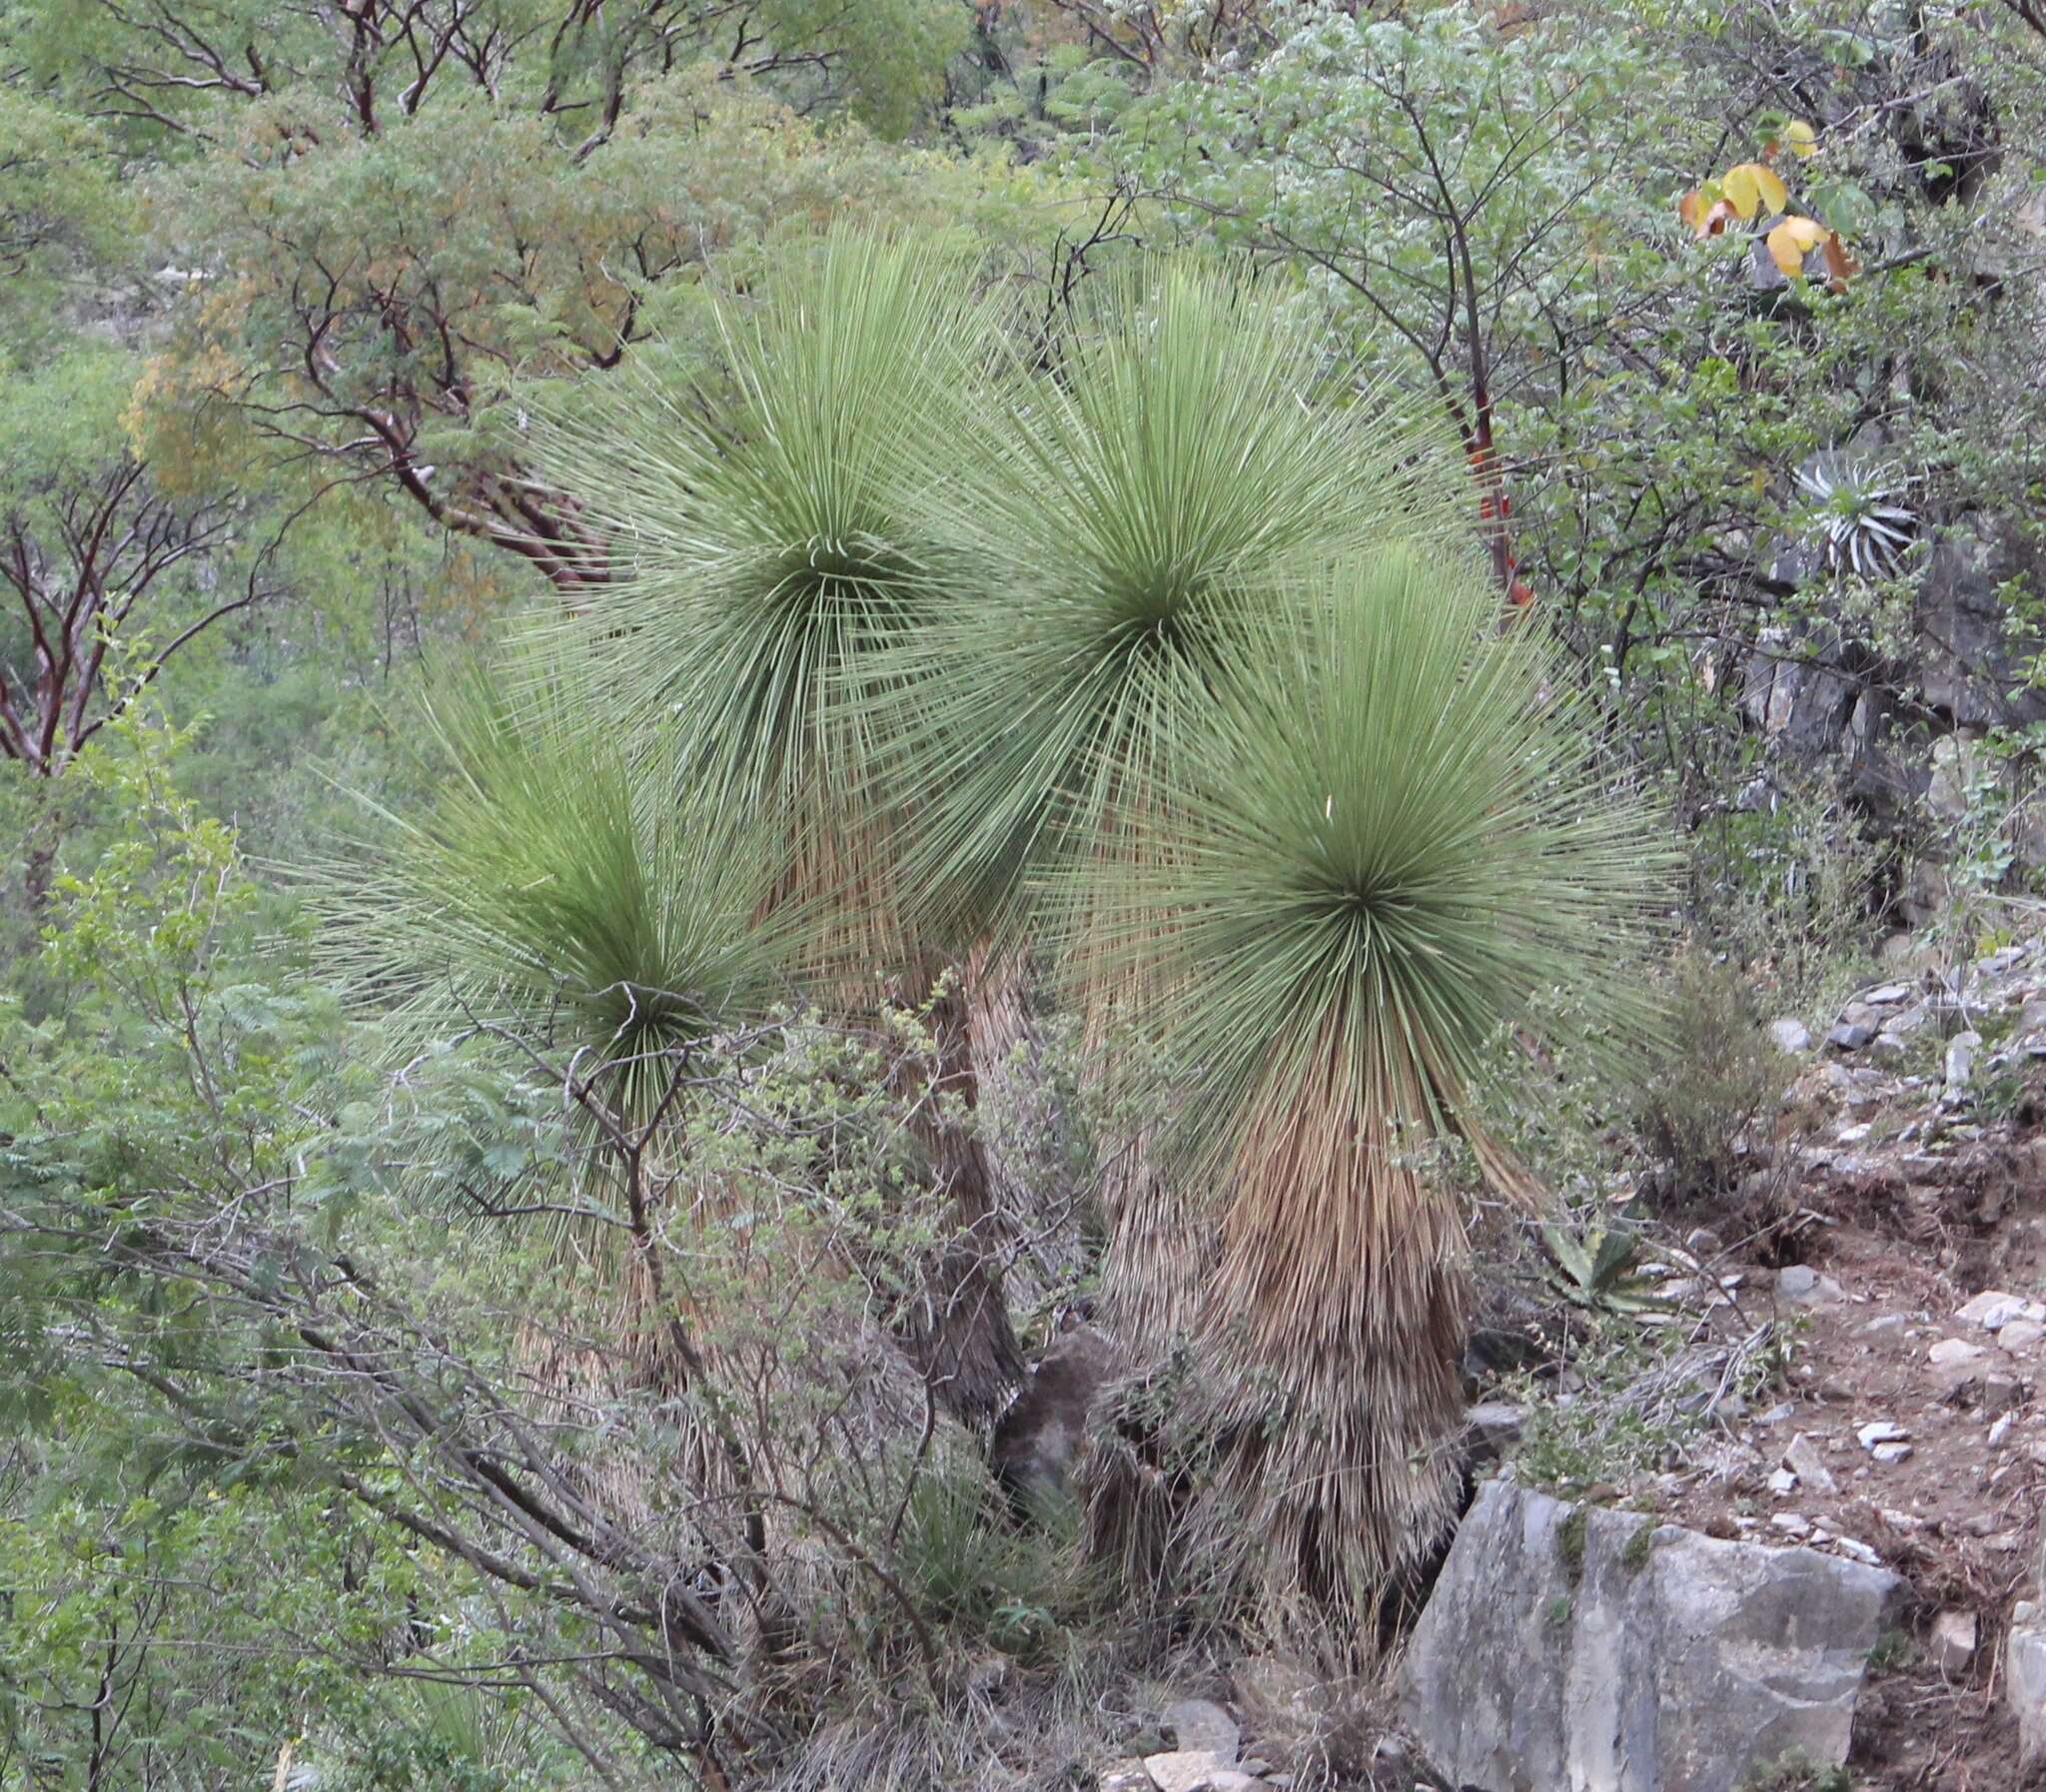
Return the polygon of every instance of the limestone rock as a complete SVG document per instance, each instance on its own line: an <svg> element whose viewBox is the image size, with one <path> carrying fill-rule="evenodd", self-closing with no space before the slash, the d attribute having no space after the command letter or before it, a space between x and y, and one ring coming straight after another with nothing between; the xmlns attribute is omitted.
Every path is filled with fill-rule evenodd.
<svg viewBox="0 0 2046 1792"><path fill-rule="evenodd" d="M1983 1328L1998 1334L2012 1324L2039 1324L2046 1321L2046 1307L2036 1302L2012 1298L2001 1302L1984 1315L1980 1322Z"/></svg>
<svg viewBox="0 0 2046 1792"><path fill-rule="evenodd" d="M1950 1608L1939 1613L1932 1623L1929 1640L1931 1656L1943 1671L1951 1675L1964 1672L1972 1661L1977 1647L1978 1627L1975 1612Z"/></svg>
<svg viewBox="0 0 2046 1792"><path fill-rule="evenodd" d="M1145 1757L1144 1766L1157 1792L1252 1792L1261 1784L1255 1776L1245 1773L1206 1750L1179 1750Z"/></svg>
<svg viewBox="0 0 2046 1792"><path fill-rule="evenodd" d="M1525 1414L1521 1406L1504 1400L1474 1403L1465 1413L1467 1434L1481 1452L1495 1458L1501 1456L1522 1438Z"/></svg>
<svg viewBox="0 0 2046 1792"><path fill-rule="evenodd" d="M1770 1023L1768 1030L1771 1039L1778 1050L1791 1055L1802 1054L1811 1048L1811 1035L1803 1022L1794 1018L1783 1018Z"/></svg>
<svg viewBox="0 0 2046 1792"><path fill-rule="evenodd" d="M1164 1723L1172 1731L1180 1751L1207 1751L1225 1765L1234 1765L1239 1758L1240 1730L1236 1721L1224 1707L1208 1699L1188 1698L1176 1701L1163 1712Z"/></svg>
<svg viewBox="0 0 2046 1792"><path fill-rule="evenodd" d="M1809 1490L1824 1494L1837 1492L1837 1483L1828 1468L1817 1444L1806 1433L1798 1432L1783 1452L1782 1461Z"/></svg>
<svg viewBox="0 0 2046 1792"><path fill-rule="evenodd" d="M1451 1784L1507 1792L1526 1787L1598 1787L1607 1792L1730 1792L1753 1767L1798 1749L1819 1766L1843 1763L1867 1656L1903 1598L1903 1583L1889 1572L1802 1549L1723 1541L1626 1513L1563 1503L1499 1480L1485 1486L1464 1522L1416 1632L1403 1673L1402 1711L1426 1755Z"/></svg>
<svg viewBox="0 0 2046 1792"><path fill-rule="evenodd" d="M1951 1090L1965 1088L1972 1079L1976 1052L1982 1043L1979 1033L1968 1031L1957 1035L1947 1043L1944 1059L1944 1081Z"/></svg>
<svg viewBox="0 0 2046 1792"><path fill-rule="evenodd" d="M990 1444L990 1460L997 1477L1022 1507L1055 1506L1070 1494L1070 1476L1086 1444L1088 1420L1095 1401L1122 1364L1116 1346L1106 1334L1090 1326L1080 1326L1057 1337L1032 1370L1021 1392L997 1421Z"/></svg>
<svg viewBox="0 0 2046 1792"><path fill-rule="evenodd" d="M2014 1613L2006 1650L2005 1681L2007 1699L2018 1720L2022 1753L2028 1765L2046 1760L2046 1623L2041 1623L2036 1614L2023 1621Z"/></svg>
<svg viewBox="0 0 2046 1792"><path fill-rule="evenodd" d="M1986 1290L1966 1303L1954 1316L1958 1320L1994 1330L2012 1319L2033 1317L2022 1312L2027 1304L2014 1294L2003 1290Z"/></svg>
<svg viewBox="0 0 2046 1792"><path fill-rule="evenodd" d="M1783 1301L1800 1306L1829 1305L1844 1300L1844 1292L1836 1281L1805 1265L1792 1265L1778 1272L1776 1284L1778 1297Z"/></svg>

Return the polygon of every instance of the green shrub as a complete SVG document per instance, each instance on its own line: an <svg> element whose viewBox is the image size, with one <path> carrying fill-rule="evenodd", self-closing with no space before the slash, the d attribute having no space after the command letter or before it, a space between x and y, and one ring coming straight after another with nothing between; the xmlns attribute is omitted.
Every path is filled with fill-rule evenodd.
<svg viewBox="0 0 2046 1792"><path fill-rule="evenodd" d="M1644 1086L1639 1119L1651 1149L1670 1166L1670 1193L1681 1202L1725 1194L1737 1175L1736 1141L1760 1118L1769 1113L1786 1080L1786 1063L1762 1030L1749 987L1733 968L1694 948L1678 960L1671 977L1668 1045Z"/></svg>

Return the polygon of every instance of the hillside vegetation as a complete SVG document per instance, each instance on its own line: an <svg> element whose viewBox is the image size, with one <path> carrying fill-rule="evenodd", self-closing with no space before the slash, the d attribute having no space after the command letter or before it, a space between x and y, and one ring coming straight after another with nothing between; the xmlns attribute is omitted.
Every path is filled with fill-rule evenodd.
<svg viewBox="0 0 2046 1792"><path fill-rule="evenodd" d="M1519 1480L1735 1535L1766 1528L1756 1413L1841 1381L1847 1402L1918 1388L1791 1272L1825 1261L1901 1316L2027 1274L2046 1026L2028 1003L2046 852L2046 12L2018 0L0 0L0 1787L365 1791L1106 1786L1154 1741L1162 1687L1249 1692L1248 1660L1344 1689L1281 1768L1293 1787L1417 1784L1380 1693L1498 1439L1466 1413L1511 1409ZM1889 1552L1934 1614L2038 1595L2035 1514L1938 1550L1944 1507ZM1982 1698L1940 1708L1972 1787L2019 1784L1984 1644L1909 1695ZM1910 1719L1894 1691L1854 1762L1903 1786ZM1929 1428L1974 1449L1977 1385Z"/></svg>

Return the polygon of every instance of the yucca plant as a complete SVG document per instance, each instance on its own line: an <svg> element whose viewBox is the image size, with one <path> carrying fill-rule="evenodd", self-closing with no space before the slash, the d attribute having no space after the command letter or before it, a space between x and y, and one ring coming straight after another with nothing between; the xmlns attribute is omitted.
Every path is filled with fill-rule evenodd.
<svg viewBox="0 0 2046 1792"><path fill-rule="evenodd" d="M875 734L891 729L915 785L929 793L916 818L909 882L937 924L1017 936L1048 868L1078 858L1120 864L1143 845L1146 803L1171 801L1184 736L1274 617L1300 613L1300 585L1332 558L1371 554L1386 537L1453 531L1461 498L1454 461L1428 428L1356 382L1327 352L1321 317L1284 289L1257 287L1226 268L1147 263L1098 282L1061 342L1057 364L1018 390L1000 457L973 456L933 489L933 537L946 541L963 597L899 643L890 663L902 669L873 713ZM1111 1146L1101 1192L1112 1233L1103 1291L1120 1331L1143 1348L1159 1347L1186 1323L1197 1295L1203 1240L1137 1136ZM1131 995L1121 971L1082 992L1087 1031L1100 1048ZM1065 929L1076 950L1085 950L1085 922Z"/></svg>
<svg viewBox="0 0 2046 1792"><path fill-rule="evenodd" d="M1094 951L1128 970L1168 1079L1160 1087L1171 1161L1223 1206L1220 1256L1198 1335L1208 1421L1222 1448L1226 1536L1316 1598L1360 1602L1421 1559L1453 1516L1452 1436L1459 1413L1464 1260L1459 1201L1434 1158L1442 1145L1465 1140L1498 1184L1519 1180L1486 1135L1479 1103L1493 1040L1558 985L1583 993L1605 1026L1589 1045L1616 1048L1650 1022L1627 965L1652 928L1667 858L1639 806L1585 767L1551 696L1551 665L1530 630L1499 636L1493 588L1467 555L1426 550L1380 553L1331 577L1311 628L1272 634L1213 695L1166 797L1144 808L1145 846L1122 861L1078 868Z"/></svg>
<svg viewBox="0 0 2046 1792"><path fill-rule="evenodd" d="M705 1367L696 1315L668 1280L660 1237L673 1142L692 1118L675 1081L697 1057L723 1063L786 996L805 917L795 906L762 904L777 867L762 832L748 818L709 804L677 804L665 777L650 778L613 737L590 731L575 694L540 660L511 668L478 662L442 675L422 709L415 732L427 796L416 813L374 812L380 825L322 868L317 884L328 968L380 1011L396 1057L409 1061L468 1039L516 1076L541 1063L563 1065L582 1092L561 1185L543 1191L560 1254L599 1266L610 1303L593 1342L530 1325L519 1340L528 1374L559 1416L611 1409L621 1389L681 1403L671 1411L696 1485L743 1491L746 1459ZM605 1504L644 1511L647 1487L604 1452L589 1465L591 1491ZM757 1520L740 1546L751 1561L760 1549Z"/></svg>
<svg viewBox="0 0 2046 1792"><path fill-rule="evenodd" d="M1918 516L1903 500L1912 481L1893 470L1840 450L1827 450L1794 471L1795 483L1809 500L1809 521L1822 540L1826 562L1837 572L1851 572L1866 579L1894 577L1901 558L1916 539Z"/></svg>
<svg viewBox="0 0 2046 1792"><path fill-rule="evenodd" d="M1389 540L1455 532L1461 521L1454 463L1432 426L1381 391L1365 391L1326 348L1322 319L1283 290L1261 288L1228 268L1150 262L1097 281L1061 344L1057 366L1016 390L999 454L967 456L931 488L933 536L947 545L950 577L972 601L948 603L885 662L901 671L883 719L907 744L916 783L934 793L911 857L919 895L940 908L972 904L971 925L1018 899L1034 870L1068 852L1114 854L1113 837L1135 818L1126 794L1168 761L1186 717L1230 671L1252 629L1295 603L1302 579Z"/></svg>
<svg viewBox="0 0 2046 1792"><path fill-rule="evenodd" d="M444 674L421 709L415 733L430 794L417 814L375 810L383 827L327 867L320 881L329 964L346 986L374 996L401 1052L487 1027L581 1055L581 1076L630 1122L646 1121L664 1094L663 1059L763 1015L786 992L803 916L792 905L765 912L761 900L775 869L763 831L729 809L675 803L613 737L590 731L577 696L541 663L510 674L479 661Z"/></svg>
<svg viewBox="0 0 2046 1792"><path fill-rule="evenodd" d="M902 813L915 790L888 779L872 718L890 699L890 653L954 601L931 527L930 485L985 452L994 334L974 267L931 243L845 229L771 254L752 294L717 300L715 370L674 389L655 370L614 386L547 430L543 453L556 480L579 493L612 542L611 579L594 589L587 614L555 624L586 653L593 722L623 718L656 727L682 793L759 817L779 857L771 897L828 920L826 971L837 1007L854 1013L882 998L920 1007L942 981L943 957L916 934L896 863ZM969 1132L935 1123L924 1128L933 1179L956 1197L960 1235L932 1266L927 1319L913 1347L955 1411L988 1415L1015 1385L1022 1363L992 1272L987 1165ZM955 988L930 1013L939 1086L971 1097L964 1006Z"/></svg>
<svg viewBox="0 0 2046 1792"><path fill-rule="evenodd" d="M772 254L751 295L717 300L715 366L677 386L654 355L542 431L542 457L610 541L610 578L590 597L589 612L554 624L589 653L593 723L657 724L672 755L678 786L752 809L785 833L783 887L803 895L837 896L840 919L881 962L905 957L902 918L882 848L894 795L879 782L862 709L846 695L870 688L881 651L924 624L950 600L923 511L929 483L980 451L993 333L973 266L927 242L844 228Z"/></svg>

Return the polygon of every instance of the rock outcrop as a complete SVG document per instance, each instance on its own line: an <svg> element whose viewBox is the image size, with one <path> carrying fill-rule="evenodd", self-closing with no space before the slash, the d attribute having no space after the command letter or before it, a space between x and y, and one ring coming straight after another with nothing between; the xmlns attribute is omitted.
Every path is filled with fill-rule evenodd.
<svg viewBox="0 0 2046 1792"><path fill-rule="evenodd" d="M1414 1636L1404 1671L1403 1714L1428 1758L1451 1785L1499 1792L1731 1792L1754 1770L1795 1752L1819 1766L1843 1763L1867 1658L1902 1605L1904 1583L1885 1570L1803 1549L1724 1541L1629 1513L1567 1504L1502 1480L1487 1483L1464 1522Z"/></svg>
<svg viewBox="0 0 2046 1792"><path fill-rule="evenodd" d="M2030 1767L2046 1762L2046 1615L2035 1602L2026 1601L2015 1608L2006 1651L2005 1675L2006 1697L2017 1718L2024 1761Z"/></svg>

